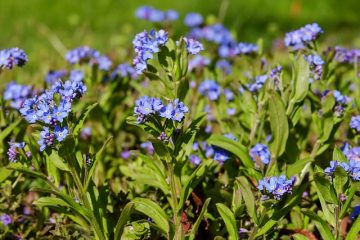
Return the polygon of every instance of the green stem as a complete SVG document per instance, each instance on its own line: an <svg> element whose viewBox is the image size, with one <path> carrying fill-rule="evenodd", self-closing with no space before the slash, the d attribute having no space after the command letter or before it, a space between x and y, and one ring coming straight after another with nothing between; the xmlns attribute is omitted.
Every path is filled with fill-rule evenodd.
<svg viewBox="0 0 360 240"><path fill-rule="evenodd" d="M73 156L67 155L66 160L69 165L70 171L73 178L76 186L80 192L80 197L85 206L89 211L91 214L92 221L91 222L93 225L94 230L97 237L97 239L104 240L106 239L96 218L83 186L83 185L77 172L74 163L74 161L76 161Z"/></svg>
<svg viewBox="0 0 360 240"><path fill-rule="evenodd" d="M170 183L169 183L171 191L172 204L174 217L175 233L174 239L183 239L183 232L182 228L181 219L182 205L180 209L178 206L178 197L177 199L178 193L177 180L175 175L174 173L174 169L172 163L167 162L168 173L169 179Z"/></svg>

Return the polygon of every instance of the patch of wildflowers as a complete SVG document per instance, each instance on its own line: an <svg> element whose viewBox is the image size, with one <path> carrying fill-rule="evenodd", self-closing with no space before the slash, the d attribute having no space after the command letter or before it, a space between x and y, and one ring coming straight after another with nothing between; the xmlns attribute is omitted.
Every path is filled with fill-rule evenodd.
<svg viewBox="0 0 360 240"><path fill-rule="evenodd" d="M356 62L359 63L360 61L360 49L348 49L341 47L337 46L336 48L335 46L335 59L337 62L344 63L352 64Z"/></svg>

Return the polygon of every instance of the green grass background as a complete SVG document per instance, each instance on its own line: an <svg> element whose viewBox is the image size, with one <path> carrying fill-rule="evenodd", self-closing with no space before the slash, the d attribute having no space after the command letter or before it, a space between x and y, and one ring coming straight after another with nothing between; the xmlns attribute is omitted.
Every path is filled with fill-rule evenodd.
<svg viewBox="0 0 360 240"><path fill-rule="evenodd" d="M266 43L277 37L283 37L285 32L299 27L307 23L317 22L325 29L327 41L333 44L339 44L347 46L360 46L360 0L218 0L129 0L0 0L0 49L15 46L22 48L28 53L30 61L22 72L18 71L4 74L11 78L28 78L34 75L38 78L50 68L55 69L66 67L63 55L66 50L82 45L89 45L105 53L112 53L119 60L125 59L130 52L123 49L130 46L134 33L152 27L151 23L136 19L134 15L136 8L142 5L150 5L163 10L171 8L180 12L180 20L174 23L178 33L184 33L187 29L183 26L182 21L187 12L199 12L211 19L219 16L220 11L224 14L223 22L237 37L239 41L256 41L259 37L264 38ZM37 79L32 78L32 83L43 79ZM0 81L2 86L4 81Z"/></svg>

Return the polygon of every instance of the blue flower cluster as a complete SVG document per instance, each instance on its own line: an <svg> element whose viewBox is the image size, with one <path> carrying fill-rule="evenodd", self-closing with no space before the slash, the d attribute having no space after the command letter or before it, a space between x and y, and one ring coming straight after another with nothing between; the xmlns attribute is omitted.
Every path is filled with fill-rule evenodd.
<svg viewBox="0 0 360 240"><path fill-rule="evenodd" d="M200 51L204 50L203 46L199 41L189 38L184 37L183 40L184 40L186 44L186 48L188 53L194 55L198 54Z"/></svg>
<svg viewBox="0 0 360 240"><path fill-rule="evenodd" d="M20 109L20 112L29 123L41 122L44 125L43 130L40 134L41 139L37 142L40 144L40 150L43 151L48 146L53 146L55 138L59 142L63 141L68 133L67 127L62 127L64 120L68 115L70 113L73 101L83 96L87 89L82 80L82 71L73 71L70 75L70 79L64 82L59 81L52 85L50 89L39 95L35 95L34 97L26 99Z"/></svg>
<svg viewBox="0 0 360 240"><path fill-rule="evenodd" d="M134 59L133 62L135 65L136 72L140 74L147 68L147 60L153 58L153 54L159 52L161 46L165 45L168 40L168 34L165 30L160 30L157 32L153 30L152 30L148 33L146 30L142 32L137 34L134 39L133 42L134 49L137 55Z"/></svg>
<svg viewBox="0 0 360 240"><path fill-rule="evenodd" d="M11 69L15 66L17 66L22 67L28 60L26 53L21 49L17 48L11 48L9 49L4 49L0 51L0 70L5 69Z"/></svg>
<svg viewBox="0 0 360 240"><path fill-rule="evenodd" d="M107 71L111 68L112 63L110 59L106 56L101 54L97 51L87 46L82 46L71 50L67 52L65 57L67 61L71 64L82 63L90 63L91 66L96 65L102 70Z"/></svg>
<svg viewBox="0 0 360 240"><path fill-rule="evenodd" d="M332 161L330 163L330 167L326 168L324 171L324 173L330 176L332 176L337 167L342 167L349 175L352 179L356 181L360 181L360 162L359 160L349 159L349 161L347 164L346 162Z"/></svg>
<svg viewBox="0 0 360 240"><path fill-rule="evenodd" d="M143 7L139 7L136 11L136 17L139 19L147 20L151 22L157 22L172 21L177 20L179 15L178 14L175 10L170 10L172 9L165 11L166 12L154 8L150 6L141 6Z"/></svg>
<svg viewBox="0 0 360 240"><path fill-rule="evenodd" d="M9 145L10 146L7 152L8 157L10 162L17 162L18 159L17 158L20 150L25 148L25 142L19 142L21 143L15 142L10 142Z"/></svg>
<svg viewBox="0 0 360 240"><path fill-rule="evenodd" d="M179 101L179 99L175 99L166 105L165 106L160 99L156 98L152 98L147 96L143 96L136 100L135 106L134 113L137 118L138 123L142 123L146 122L147 118L150 114L156 114L164 118L169 119L180 122L184 119L185 115L189 110L184 104L184 103Z"/></svg>
<svg viewBox="0 0 360 240"><path fill-rule="evenodd" d="M213 100L213 101L218 99L222 91L222 90L219 84L214 80L205 80L199 85L198 90L201 95L206 96L211 100Z"/></svg>
<svg viewBox="0 0 360 240"><path fill-rule="evenodd" d="M294 50L302 49L305 48L306 44L316 40L323 31L321 28L317 23L312 23L314 24L308 24L301 28L290 32L285 34L284 42L287 47L290 47Z"/></svg>
<svg viewBox="0 0 360 240"><path fill-rule="evenodd" d="M258 75L260 76L256 76L252 83L248 84L247 83L247 88L248 88L250 92L254 93L260 91L264 85L266 81L268 78L268 76L266 75Z"/></svg>
<svg viewBox="0 0 360 240"><path fill-rule="evenodd" d="M201 14L197 13L189 13L185 16L184 20L184 24L189 27L191 28L200 26L203 22L204 20Z"/></svg>
<svg viewBox="0 0 360 240"><path fill-rule="evenodd" d="M136 72L135 68L134 68L130 65L126 63L122 64L120 64L115 68L111 74L111 79L115 79L118 76L122 76L120 77L124 78L128 76L132 79L136 79L138 76Z"/></svg>
<svg viewBox="0 0 360 240"><path fill-rule="evenodd" d="M335 55L335 59L337 62L344 63L352 64L356 62L359 63L360 61L360 49L347 49L342 47L336 46L338 47L335 47L336 54Z"/></svg>
<svg viewBox="0 0 360 240"><path fill-rule="evenodd" d="M260 180L257 188L265 195L264 199L269 198L267 197L273 198L276 200L281 200L284 195L292 193L293 187L296 179L297 178L293 177L287 180L285 175L282 175L278 176L273 176L269 178L265 177L264 179Z"/></svg>
<svg viewBox="0 0 360 240"><path fill-rule="evenodd" d="M240 54L247 55L254 53L255 53L259 50L258 49L257 45L249 43L241 43L237 44L234 42L229 42L229 43L221 45L218 50L220 57L226 58L227 57L233 57Z"/></svg>
<svg viewBox="0 0 360 240"><path fill-rule="evenodd" d="M264 164L268 165L271 159L271 154L267 146L262 144L257 144L252 148L250 149L249 153L253 161L257 163L260 161Z"/></svg>
<svg viewBox="0 0 360 240"><path fill-rule="evenodd" d="M334 108L335 112L335 116L340 117L342 114L344 110L344 108L351 100L350 98L341 94L342 93L334 89L333 94L333 95L335 99L336 103Z"/></svg>
<svg viewBox="0 0 360 240"><path fill-rule="evenodd" d="M319 80L321 77L323 70L323 66L325 62L323 61L319 55L313 54L312 55L304 56L305 60L309 63L311 71L312 71L313 78L316 80ZM310 79L310 83L311 82L314 80Z"/></svg>
<svg viewBox="0 0 360 240"><path fill-rule="evenodd" d="M3 96L4 100L10 101L10 106L13 108L18 109L22 106L23 102L33 94L32 86L17 84L14 80L7 85L5 90L4 91Z"/></svg>
<svg viewBox="0 0 360 240"><path fill-rule="evenodd" d="M351 148L346 142L342 150L346 157L348 161L348 162L331 161L330 163L330 167L326 168L324 171L324 173L330 176L332 176L337 167L342 167L349 175L352 179L356 181L360 181L360 147L355 147Z"/></svg>
<svg viewBox="0 0 360 240"><path fill-rule="evenodd" d="M356 115L358 116L353 116L351 119L350 124L350 128L355 129L359 134L360 132L360 115Z"/></svg>

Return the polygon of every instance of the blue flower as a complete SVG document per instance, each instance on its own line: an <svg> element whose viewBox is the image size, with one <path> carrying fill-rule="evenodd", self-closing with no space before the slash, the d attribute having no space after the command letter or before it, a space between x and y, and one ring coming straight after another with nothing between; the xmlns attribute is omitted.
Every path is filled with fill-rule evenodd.
<svg viewBox="0 0 360 240"><path fill-rule="evenodd" d="M231 157L229 157L229 152L221 148L215 147L214 148L214 160L220 163L221 164L222 164L227 160Z"/></svg>
<svg viewBox="0 0 360 240"><path fill-rule="evenodd" d="M190 154L192 155L189 155L189 159L191 163L195 166L196 166L200 165L202 161L201 160L199 156L194 154Z"/></svg>
<svg viewBox="0 0 360 240"><path fill-rule="evenodd" d="M0 222L5 226L6 226L12 223L12 219L11 218L8 214L4 213L0 215Z"/></svg>
<svg viewBox="0 0 360 240"><path fill-rule="evenodd" d="M269 164L269 163L271 159L271 154L269 150L266 145L261 144L257 144L252 148L251 148L249 153L251 157L254 162L258 162L258 160L265 164Z"/></svg>
<svg viewBox="0 0 360 240"><path fill-rule="evenodd" d="M360 205L355 205L357 206L354 206L353 210L350 215L351 222L352 221L353 221L357 219L357 218L360 214Z"/></svg>
<svg viewBox="0 0 360 240"><path fill-rule="evenodd" d="M302 49L305 48L305 45L312 41L315 41L323 31L318 24L314 23L312 24L308 24L301 28L288 33L286 33L285 37L284 42L287 47L291 47L294 50Z"/></svg>
<svg viewBox="0 0 360 240"><path fill-rule="evenodd" d="M120 76L124 78L128 76L132 79L136 79L137 78L137 74L135 69L133 67L126 63L125 63L117 66L111 74L111 78L114 79L118 76Z"/></svg>
<svg viewBox="0 0 360 240"><path fill-rule="evenodd" d="M254 53L258 51L258 48L256 44L248 43L239 43L238 46L238 50L240 54L248 55L249 54Z"/></svg>
<svg viewBox="0 0 360 240"><path fill-rule="evenodd" d="M21 49L17 48L12 48L8 49L4 49L0 51L0 69L11 69L15 66L17 66L22 67L28 60L26 53Z"/></svg>
<svg viewBox="0 0 360 240"><path fill-rule="evenodd" d="M216 61L216 67L220 69L224 74L228 75L232 73L232 68L231 64L227 60L223 59Z"/></svg>
<svg viewBox="0 0 360 240"><path fill-rule="evenodd" d="M258 75L260 76L256 76L253 83L249 84L247 84L247 86L249 90L249 91L254 93L257 92L262 89L262 88L266 81L268 77L267 75Z"/></svg>
<svg viewBox="0 0 360 240"><path fill-rule="evenodd" d="M221 87L217 84L215 80L205 80L199 85L198 90L202 96L206 96L211 100L217 100L219 97L221 93Z"/></svg>
<svg viewBox="0 0 360 240"><path fill-rule="evenodd" d="M153 58L153 54L158 52L160 51L160 47L164 45L168 40L168 34L165 30L160 30L156 33L153 29L149 34L146 30L137 34L134 39L133 42L134 49L137 54L133 61L134 62L137 73L141 73L146 69L147 65L147 60Z"/></svg>
<svg viewBox="0 0 360 240"><path fill-rule="evenodd" d="M356 62L360 62L360 49L347 49L342 47L336 46L338 47L335 47L336 54L335 55L335 59L337 62L344 63L352 64Z"/></svg>
<svg viewBox="0 0 360 240"><path fill-rule="evenodd" d="M189 54L197 55L200 51L204 50L203 45L199 42L196 40L189 38L184 37L183 40L184 40L186 44L186 48Z"/></svg>
<svg viewBox="0 0 360 240"><path fill-rule="evenodd" d="M208 65L210 64L211 60L208 58L201 55L197 55L190 59L190 60L188 64L188 70L191 71L196 68L203 68Z"/></svg>
<svg viewBox="0 0 360 240"><path fill-rule="evenodd" d="M197 13L189 13L185 16L184 23L185 25L192 28L192 27L196 27L202 24L203 22L203 18L201 14Z"/></svg>
<svg viewBox="0 0 360 240"><path fill-rule="evenodd" d="M258 189L266 196L270 196L277 200L281 200L284 195L293 193L292 192L293 186L295 182L295 177L290 178L292 179L287 180L285 175L275 176L268 178L267 177L258 181Z"/></svg>
<svg viewBox="0 0 360 240"><path fill-rule="evenodd" d="M49 128L47 127L43 127L43 129L40 133L40 140L39 138L38 143L40 146L40 151L44 151L48 146L52 146L53 145L55 141L55 137L53 133L51 133Z"/></svg>
<svg viewBox="0 0 360 240"><path fill-rule="evenodd" d="M59 70L57 71L49 71L45 78L45 82L48 84L52 85L59 81L61 81L61 78L65 77L67 75L67 71L65 70Z"/></svg>
<svg viewBox="0 0 360 240"><path fill-rule="evenodd" d="M8 84L7 85L3 95L4 100L11 101L10 104L11 107L16 109L20 109L23 103L26 99L32 95L33 91L32 92L32 87L27 85L22 85L18 84L14 81L13 81Z"/></svg>
<svg viewBox="0 0 360 240"><path fill-rule="evenodd" d="M234 93L229 89L224 89L224 94L227 100L228 101L232 101L234 98Z"/></svg>
<svg viewBox="0 0 360 240"><path fill-rule="evenodd" d="M329 176L331 176L334 172L338 166L341 166L338 161L330 161L330 167L326 168L324 171L325 174Z"/></svg>
<svg viewBox="0 0 360 240"><path fill-rule="evenodd" d="M67 61L71 64L74 64L82 62L88 62L92 59L96 58L100 56L100 53L97 51L87 46L82 46L71 50L66 53L65 57Z"/></svg>
<svg viewBox="0 0 360 240"><path fill-rule="evenodd" d="M17 162L17 156L19 152L20 149L24 149L25 143L26 142L19 142L21 143L15 142L10 142L9 144L10 146L7 152L8 157L10 162Z"/></svg>
<svg viewBox="0 0 360 240"><path fill-rule="evenodd" d="M359 134L360 130L360 115L356 116L354 116L351 118L350 125L351 128L356 130Z"/></svg>
<svg viewBox="0 0 360 240"><path fill-rule="evenodd" d="M67 127L61 128L60 126L56 126L54 130L55 136L56 136L56 140L59 142L61 142L65 139L68 134L68 129Z"/></svg>
<svg viewBox="0 0 360 240"><path fill-rule="evenodd" d="M178 13L174 10L169 10L165 12L162 11L154 8L150 6L141 6L143 7L139 7L136 11L136 17L140 19L147 20L151 22L158 22L169 21L173 21L178 19Z"/></svg>

